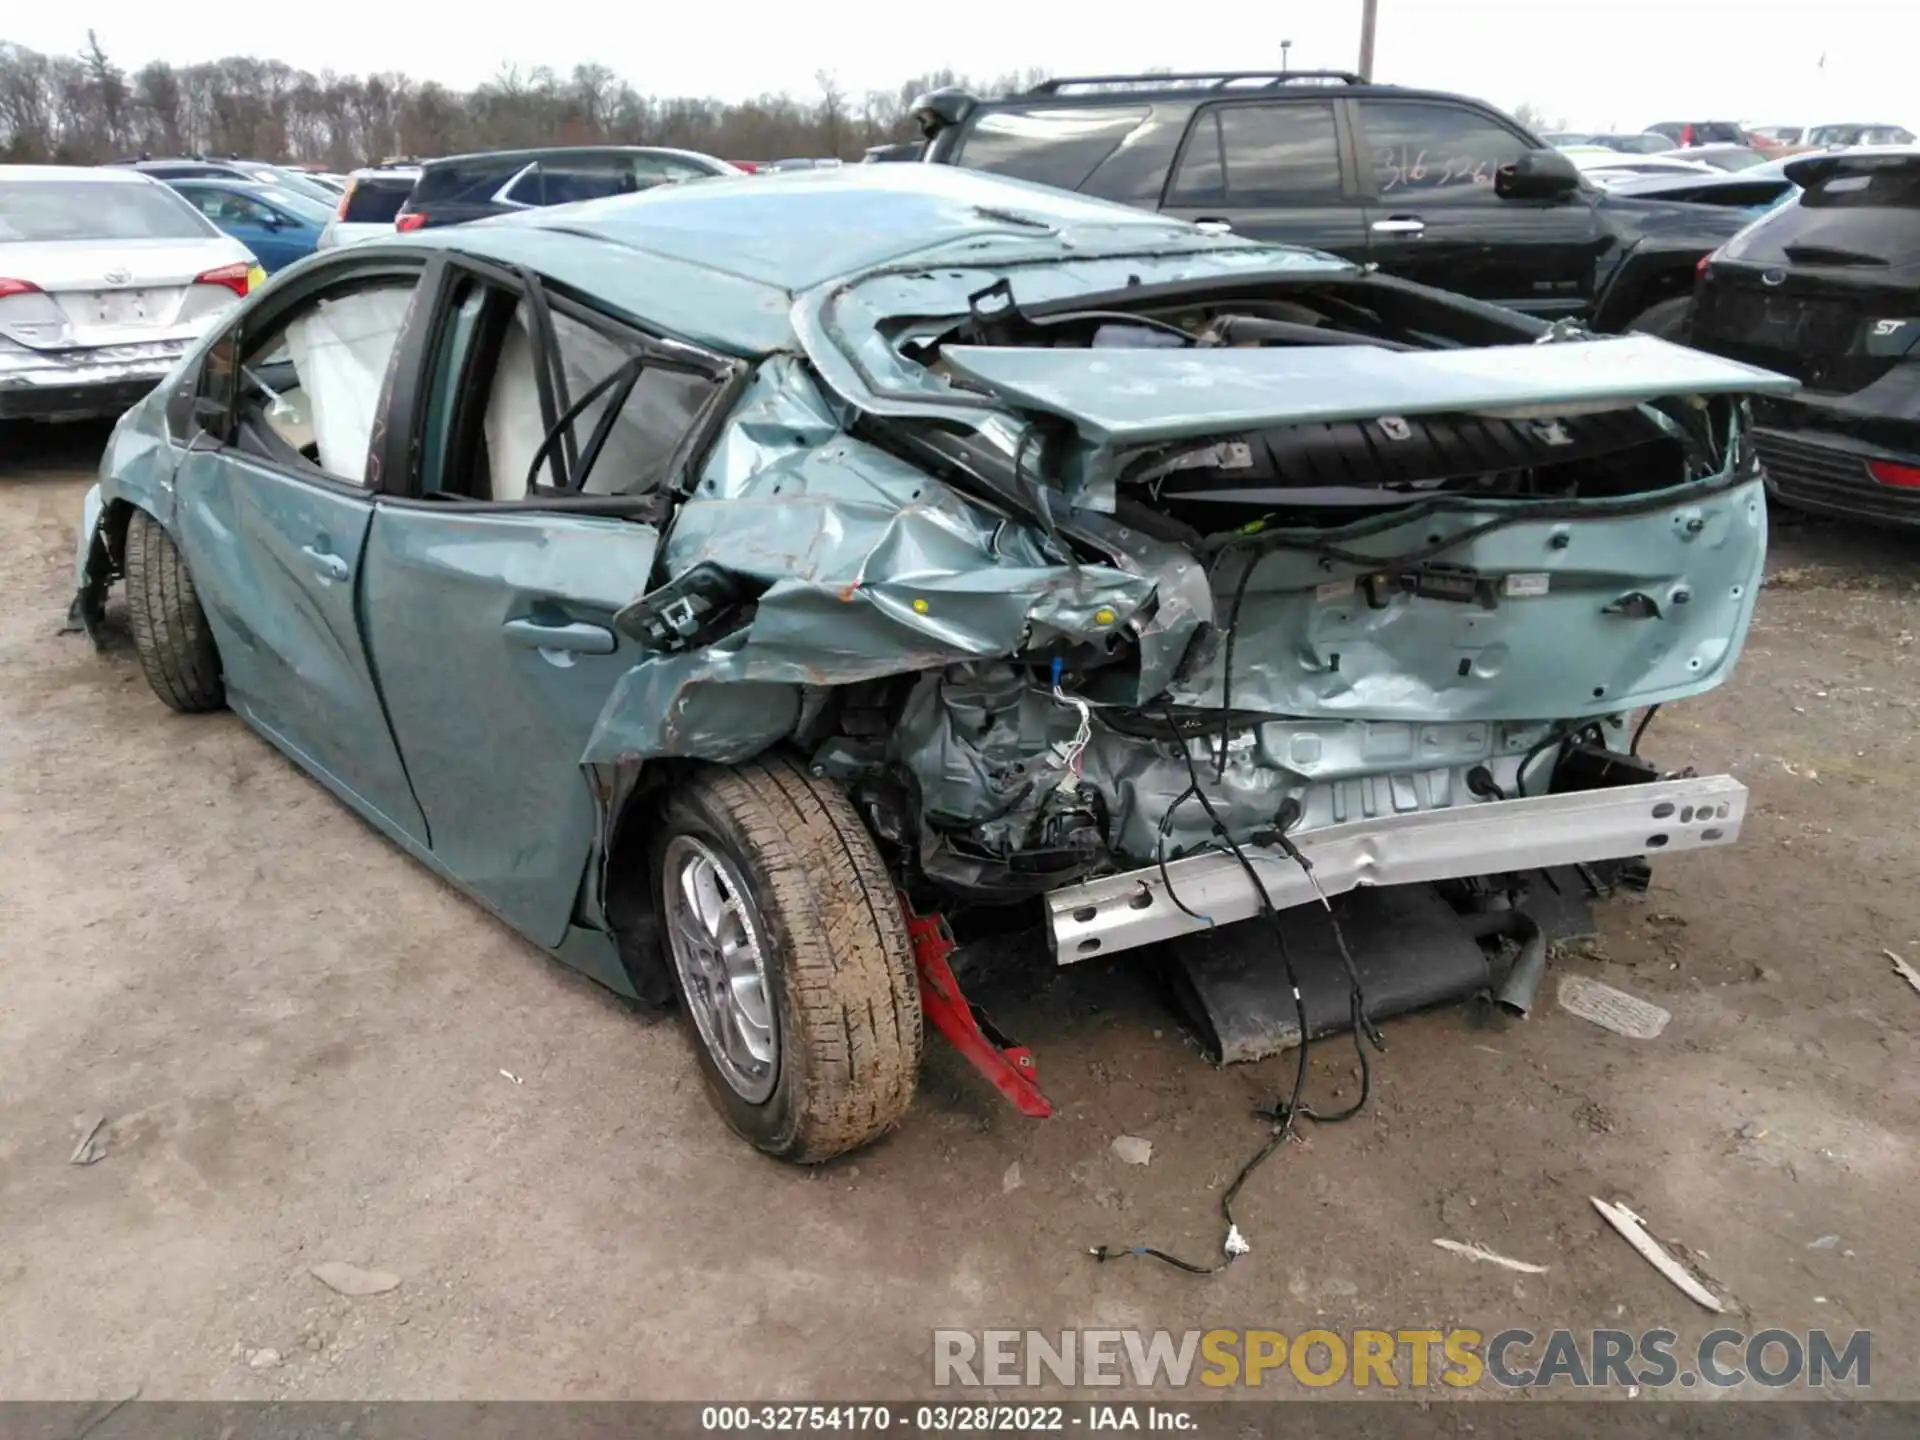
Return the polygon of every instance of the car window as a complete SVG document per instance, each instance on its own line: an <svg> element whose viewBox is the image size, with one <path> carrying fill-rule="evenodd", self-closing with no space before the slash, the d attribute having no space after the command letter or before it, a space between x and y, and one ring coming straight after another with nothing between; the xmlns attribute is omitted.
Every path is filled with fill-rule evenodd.
<svg viewBox="0 0 1920 1440"><path fill-rule="evenodd" d="M390 277L332 289L303 303L258 341L249 335L241 357L237 446L282 465L308 465L334 479L364 485L374 425L391 362L417 287L414 281Z"/></svg>
<svg viewBox="0 0 1920 1440"><path fill-rule="evenodd" d="M1460 106L1393 100L1364 100L1360 102L1364 152L1370 156L1375 186L1382 199L1475 203L1492 199L1495 173L1532 148L1523 136L1487 115Z"/></svg>
<svg viewBox="0 0 1920 1440"><path fill-rule="evenodd" d="M476 282L450 308L427 401L426 489L470 498L515 501L556 492L554 471L541 448L547 432L540 391L533 326L523 297ZM558 447L571 473L568 491L592 496L636 496L651 493L665 480L676 452L719 387L709 376L678 368L650 353L639 336L550 307L549 314L561 365L564 395L554 394L555 410L561 413L598 386L603 388L562 430L572 443ZM616 406L603 448L582 477L581 463L602 420ZM432 441L446 435L444 453Z"/></svg>
<svg viewBox="0 0 1920 1440"><path fill-rule="evenodd" d="M1149 106L1131 104L1122 106L1029 107L992 110L979 116L965 137L955 161L960 166L1072 190L1077 190L1150 114Z"/></svg>
<svg viewBox="0 0 1920 1440"><path fill-rule="evenodd" d="M0 243L148 239L200 239L219 233L182 197L162 184L131 178L121 181L89 180L0 181Z"/></svg>
<svg viewBox="0 0 1920 1440"><path fill-rule="evenodd" d="M1169 204L1278 207L1335 203L1341 198L1341 181L1338 144L1332 106L1322 103L1295 102L1276 105L1221 105L1202 110L1183 150L1169 200Z"/></svg>
<svg viewBox="0 0 1920 1440"><path fill-rule="evenodd" d="M1920 210L1920 162L1850 171L1842 169L1804 189L1800 203L1807 210L1854 208L1907 210Z"/></svg>
<svg viewBox="0 0 1920 1440"><path fill-rule="evenodd" d="M267 204L283 213L287 217L297 219L311 225L324 225L334 217L335 207L324 204L299 192L274 188L265 191L262 197Z"/></svg>
<svg viewBox="0 0 1920 1440"><path fill-rule="evenodd" d="M272 208L249 196L233 192L214 191L201 193L200 206L201 210L218 223L240 224L263 227L276 218Z"/></svg>
<svg viewBox="0 0 1920 1440"><path fill-rule="evenodd" d="M504 196L509 202L531 206L548 206L633 193L664 183L706 175L706 170L665 157L614 155L567 158L539 162L518 178Z"/></svg>
<svg viewBox="0 0 1920 1440"><path fill-rule="evenodd" d="M412 177L356 178L350 186L340 218L347 224L392 224L415 187Z"/></svg>

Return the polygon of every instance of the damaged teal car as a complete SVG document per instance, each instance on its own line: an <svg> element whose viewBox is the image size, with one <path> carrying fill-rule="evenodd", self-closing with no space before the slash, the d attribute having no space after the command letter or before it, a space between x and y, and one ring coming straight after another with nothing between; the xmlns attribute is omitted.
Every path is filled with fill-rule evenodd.
<svg viewBox="0 0 1920 1440"><path fill-rule="evenodd" d="M1747 796L1730 777L1662 773L1633 753L1632 716L1722 683L1740 650L1758 592L1767 523L1743 396L1793 382L1648 337L1596 338L1301 250L1263 246L1138 211L944 166L877 166L676 186L327 252L282 272L117 425L85 508L74 613L99 638L116 582L145 673L163 702L189 713L227 706L395 842L554 955L625 995L683 1011L710 1092L735 1130L772 1155L813 1162L867 1142L901 1119L914 1093L925 1021L950 1036L1021 1108L1044 1114L1028 1054L994 1030L955 985L948 917L1010 908L1034 916L1063 964L1193 936L1374 886L1502 889L1506 875L1733 843Z"/></svg>

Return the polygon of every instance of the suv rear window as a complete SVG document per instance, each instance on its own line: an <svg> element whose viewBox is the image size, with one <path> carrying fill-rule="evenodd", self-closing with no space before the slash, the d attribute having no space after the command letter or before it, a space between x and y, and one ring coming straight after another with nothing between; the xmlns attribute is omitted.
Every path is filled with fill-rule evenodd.
<svg viewBox="0 0 1920 1440"><path fill-rule="evenodd" d="M413 192L417 207L454 202L484 202L529 164L528 158L522 154L517 156L473 156L456 163L430 164L423 168Z"/></svg>
<svg viewBox="0 0 1920 1440"><path fill-rule="evenodd" d="M967 134L954 162L961 166L1077 191L1091 175L1150 114L1150 107L1134 104L1123 106L1087 106L998 109L981 114Z"/></svg>
<svg viewBox="0 0 1920 1440"><path fill-rule="evenodd" d="M1920 210L1920 159L1910 164L1852 172L1843 170L1816 183L1803 192L1799 204L1808 209L1866 208L1881 209Z"/></svg>
<svg viewBox="0 0 1920 1440"><path fill-rule="evenodd" d="M407 176L355 178L347 195L345 211L341 218L347 223L392 224L414 187L414 180Z"/></svg>

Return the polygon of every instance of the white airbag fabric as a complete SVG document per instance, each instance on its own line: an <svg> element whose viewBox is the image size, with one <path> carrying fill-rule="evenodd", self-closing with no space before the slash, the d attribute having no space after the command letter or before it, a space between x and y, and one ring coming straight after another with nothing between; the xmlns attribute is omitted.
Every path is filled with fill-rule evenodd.
<svg viewBox="0 0 1920 1440"><path fill-rule="evenodd" d="M413 292L410 286L364 290L325 299L286 327L288 351L308 403L321 469L356 483L363 481L380 392Z"/></svg>

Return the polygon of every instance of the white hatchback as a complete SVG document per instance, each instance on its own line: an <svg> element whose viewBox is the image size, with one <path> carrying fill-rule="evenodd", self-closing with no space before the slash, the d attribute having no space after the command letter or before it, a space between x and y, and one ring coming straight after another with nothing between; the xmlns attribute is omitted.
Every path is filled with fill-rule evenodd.
<svg viewBox="0 0 1920 1440"><path fill-rule="evenodd" d="M109 168L0 165L0 419L64 420L117 415L150 391L208 326L264 281L264 273L244 245L221 232L168 186L131 171Z"/></svg>

